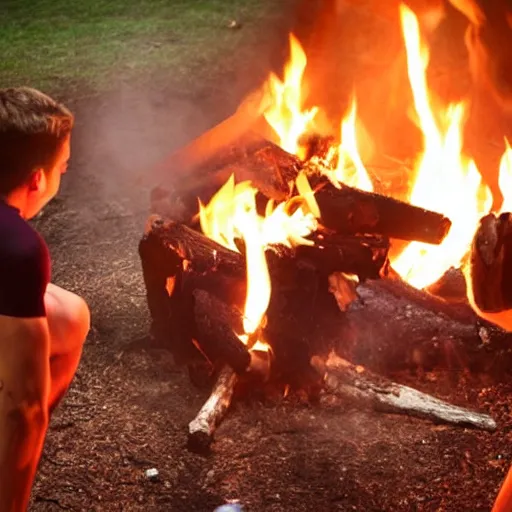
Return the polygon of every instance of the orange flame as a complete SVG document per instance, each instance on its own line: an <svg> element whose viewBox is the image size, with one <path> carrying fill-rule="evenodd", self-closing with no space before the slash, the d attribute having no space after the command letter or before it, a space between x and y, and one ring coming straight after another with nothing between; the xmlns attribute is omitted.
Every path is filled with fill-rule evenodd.
<svg viewBox="0 0 512 512"><path fill-rule="evenodd" d="M291 247L302 244L312 244L305 237L317 229L317 223L315 215L319 210L306 177L299 174L296 187L305 193L301 206L289 215L290 203L279 203L275 209L271 202L267 203L266 216L259 216L256 207L256 189L247 181L236 184L232 175L205 207L200 201L199 217L201 228L205 235L222 245L237 252L236 239L243 239L245 245L247 272L247 292L244 310L244 333L239 337L247 344L248 335L254 334L262 324L271 296L271 283L264 250L271 244L284 244ZM261 342L253 346L261 350L263 346Z"/></svg>
<svg viewBox="0 0 512 512"><path fill-rule="evenodd" d="M433 246L416 242L409 244L391 264L402 277L414 286L421 288L433 283L443 275L450 267L459 267L463 258L468 250L480 217L487 213L492 203L492 196L488 187L482 184L480 175L473 161L469 160L462 155L462 131L464 112L464 103L451 105L435 119L427 86L426 73L428 62L428 51L421 40L417 18L407 6L401 4L400 12L406 49L409 79L413 95L414 105L424 140L424 149L417 166L416 177L410 198L412 204L444 214L452 221L452 228L441 245Z"/></svg>
<svg viewBox="0 0 512 512"><path fill-rule="evenodd" d="M360 156L358 149L356 131L356 116L357 106L355 96L352 100L350 110L341 123L341 141L337 149L331 151L327 158L330 162L337 157L336 168L332 171L327 170L323 172L329 179L335 187L339 188L343 184L361 189L369 192L373 191L373 184Z"/></svg>
<svg viewBox="0 0 512 512"><path fill-rule="evenodd" d="M283 81L273 73L269 76L267 85L272 99L269 108L264 112L264 116L279 138L279 145L287 151L300 157L304 156L304 149L300 144L300 139L310 127L319 108L315 107L303 111L302 82L303 76L307 63L306 55L301 45L294 35L290 35L290 59L285 68Z"/></svg>

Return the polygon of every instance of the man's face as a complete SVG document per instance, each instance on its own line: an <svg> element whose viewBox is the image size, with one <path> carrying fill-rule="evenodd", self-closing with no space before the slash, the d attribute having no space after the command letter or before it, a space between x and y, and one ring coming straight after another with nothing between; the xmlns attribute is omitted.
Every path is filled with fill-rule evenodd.
<svg viewBox="0 0 512 512"><path fill-rule="evenodd" d="M27 211L26 216L30 218L36 215L50 200L54 198L58 191L60 186L61 176L67 171L70 154L70 138L68 137L63 143L52 167L47 170L39 169L34 172L29 186Z"/></svg>

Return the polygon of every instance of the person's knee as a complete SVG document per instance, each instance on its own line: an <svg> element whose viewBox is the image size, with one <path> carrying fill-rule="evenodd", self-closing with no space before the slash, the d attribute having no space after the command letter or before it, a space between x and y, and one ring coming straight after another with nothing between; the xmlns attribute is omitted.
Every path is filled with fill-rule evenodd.
<svg viewBox="0 0 512 512"><path fill-rule="evenodd" d="M70 324L70 328L77 339L83 343L90 329L90 311L88 306L84 299L76 295L74 295L73 305L68 314L69 316L68 320Z"/></svg>
<svg viewBox="0 0 512 512"><path fill-rule="evenodd" d="M84 299L73 293L51 284L47 290L47 296L46 300L47 310L47 314L50 330L54 343L60 347L55 346L57 352L60 352L59 347L65 351L76 348L81 348L85 340L90 327L90 312L87 304ZM63 343L67 347L62 347Z"/></svg>

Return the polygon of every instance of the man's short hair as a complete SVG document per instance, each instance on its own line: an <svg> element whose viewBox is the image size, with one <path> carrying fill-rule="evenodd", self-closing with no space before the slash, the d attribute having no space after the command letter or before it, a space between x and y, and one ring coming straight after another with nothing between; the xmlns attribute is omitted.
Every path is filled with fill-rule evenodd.
<svg viewBox="0 0 512 512"><path fill-rule="evenodd" d="M64 141L69 135L73 127L74 119L72 114L66 107L39 91L28 87L0 89L0 195L6 195L25 183L33 171L37 168L47 169L52 166Z"/></svg>

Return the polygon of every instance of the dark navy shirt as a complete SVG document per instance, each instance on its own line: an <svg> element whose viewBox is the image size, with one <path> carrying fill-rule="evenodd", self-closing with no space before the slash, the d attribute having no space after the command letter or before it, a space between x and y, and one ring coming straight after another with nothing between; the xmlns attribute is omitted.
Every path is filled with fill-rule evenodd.
<svg viewBox="0 0 512 512"><path fill-rule="evenodd" d="M0 200L0 315L24 318L45 317L44 295L50 279L50 260L48 248L41 236L20 216L19 211Z"/></svg>

